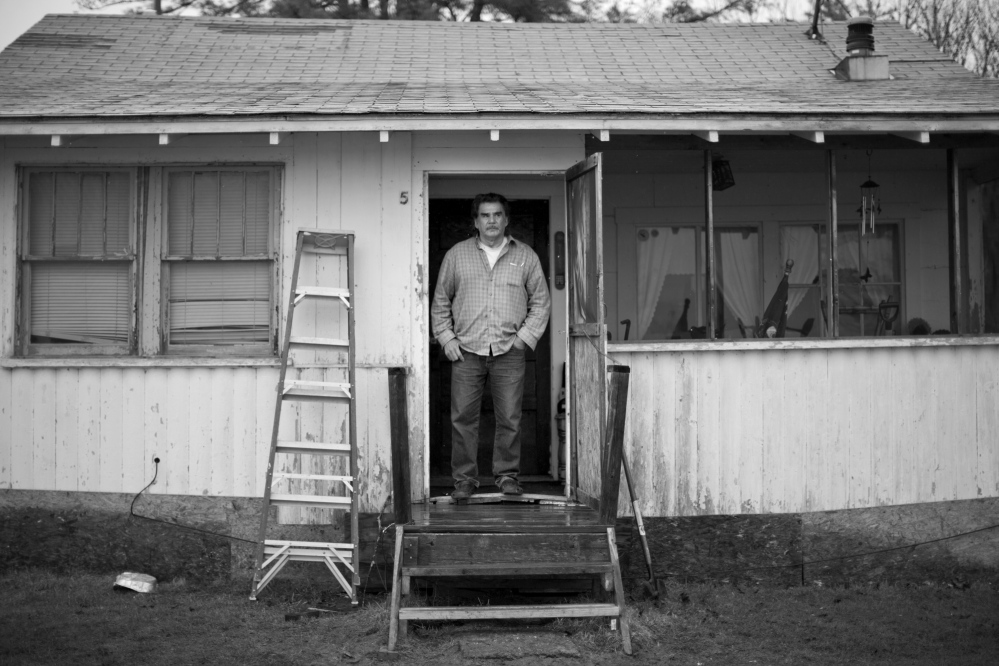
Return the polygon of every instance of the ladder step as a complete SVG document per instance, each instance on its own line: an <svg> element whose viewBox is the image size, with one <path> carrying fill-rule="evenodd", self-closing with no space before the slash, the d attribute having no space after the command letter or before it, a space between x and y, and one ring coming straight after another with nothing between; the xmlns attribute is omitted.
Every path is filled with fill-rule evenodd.
<svg viewBox="0 0 999 666"><path fill-rule="evenodd" d="M311 480L352 482L353 476L335 475L311 474L275 472L271 477L274 478Z"/></svg>
<svg viewBox="0 0 999 666"><path fill-rule="evenodd" d="M347 395L332 393L328 391L301 389L294 389L283 394L282 399L287 400L306 400L349 401L350 397Z"/></svg>
<svg viewBox="0 0 999 666"><path fill-rule="evenodd" d="M602 617L609 616L616 617L621 614L621 609L615 604L554 604L550 605L510 605L431 607L407 607L398 609L398 620L440 620L481 619L531 618L581 617Z"/></svg>
<svg viewBox="0 0 999 666"><path fill-rule="evenodd" d="M349 400L351 397L350 391L351 387L350 383L295 380L287 380L282 391L282 399Z"/></svg>
<svg viewBox="0 0 999 666"><path fill-rule="evenodd" d="M350 298L350 290L345 288L313 286L298 286L295 291L296 296L328 297L329 298Z"/></svg>
<svg viewBox="0 0 999 666"><path fill-rule="evenodd" d="M463 564L400 566L404 575L423 577L493 576L579 575L613 573L613 566L611 562L528 562Z"/></svg>
<svg viewBox="0 0 999 666"><path fill-rule="evenodd" d="M276 494L271 496L270 502L272 505L289 506L305 506L335 508L350 508L351 502L351 498L342 496L317 496Z"/></svg>
<svg viewBox="0 0 999 666"><path fill-rule="evenodd" d="M342 543L320 542L283 540L270 540L265 540L265 547L273 547L278 548L286 546L306 548L330 549L335 550L345 550L350 551L354 547L352 543Z"/></svg>
<svg viewBox="0 0 999 666"><path fill-rule="evenodd" d="M307 337L298 337L292 336L289 341L293 345L322 346L345 347L349 347L351 343L346 339L329 338Z"/></svg>
<svg viewBox="0 0 999 666"><path fill-rule="evenodd" d="M350 445L337 443L325 443L301 441L287 441L279 440L275 450L280 453L297 454L303 453L308 454L347 455L350 453Z"/></svg>

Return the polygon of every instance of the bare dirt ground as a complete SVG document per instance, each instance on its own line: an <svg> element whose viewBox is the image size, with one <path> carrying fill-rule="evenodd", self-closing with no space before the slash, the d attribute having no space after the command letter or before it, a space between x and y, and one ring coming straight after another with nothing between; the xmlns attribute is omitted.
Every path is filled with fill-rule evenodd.
<svg viewBox="0 0 999 666"><path fill-rule="evenodd" d="M778 588L668 583L660 601L632 600L629 605L635 653L631 658L621 652L619 637L604 621L564 620L540 624L458 623L416 624L395 655L384 654L388 623L387 596L371 594L357 611L332 587L301 580L275 581L255 603L248 600L249 579L202 586L178 581L162 584L155 595L113 590L114 576L87 574L69 575L30 570L0 575L5 602L0 609L0 664L148 665L295 666L377 663L535 665L671 664L701 666L712 664L832 664L993 665L999 662L999 591L992 584L929 585L886 585L843 588L807 587ZM311 607L329 608L331 612L296 616Z"/></svg>

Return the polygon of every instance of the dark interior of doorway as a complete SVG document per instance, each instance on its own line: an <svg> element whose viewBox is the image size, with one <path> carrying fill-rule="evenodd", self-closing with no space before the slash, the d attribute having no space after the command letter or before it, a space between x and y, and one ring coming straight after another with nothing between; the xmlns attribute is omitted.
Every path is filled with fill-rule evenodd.
<svg viewBox="0 0 999 666"><path fill-rule="evenodd" d="M551 389L551 354L550 333L547 329L534 351L528 350L522 424L521 480L529 492L540 492L555 483L551 475L551 417L550 401ZM453 488L450 463L451 447L450 402L450 364L431 335L430 356L430 449L431 495L441 495ZM475 235L471 214L471 199L431 198L429 204L429 255L431 296L436 286L439 270L445 254L454 244ZM508 230L514 238L531 246L539 256L545 276L549 277L549 204L547 200L522 199L511 201L511 218ZM491 462L494 421L491 395L487 389L483 399L478 459L480 486L485 490L492 490Z"/></svg>

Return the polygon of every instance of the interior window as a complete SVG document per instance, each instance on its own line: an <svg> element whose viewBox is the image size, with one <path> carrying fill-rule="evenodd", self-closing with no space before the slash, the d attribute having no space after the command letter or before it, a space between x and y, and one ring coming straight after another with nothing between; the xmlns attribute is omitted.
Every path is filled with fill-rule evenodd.
<svg viewBox="0 0 999 666"><path fill-rule="evenodd" d="M704 285L705 281L705 246L703 230L692 227L645 227L637 229L638 325L638 339L650 340L706 338ZM716 275L716 337L721 338L751 337L755 321L763 308L761 288L759 231L755 226L736 226L715 229Z"/></svg>
<svg viewBox="0 0 999 666"><path fill-rule="evenodd" d="M27 171L22 250L22 292L29 296L21 301L24 350L33 353L84 353L91 354L127 352L134 344L134 213L131 172L106 170L33 170Z"/></svg>
<svg viewBox="0 0 999 666"><path fill-rule="evenodd" d="M824 226L787 224L780 227L781 266L791 259L793 264L788 283L787 320L786 337L823 337L828 335L827 313L825 299L828 261L827 242Z"/></svg>
<svg viewBox="0 0 999 666"><path fill-rule="evenodd" d="M271 195L272 175L270 170L178 170L169 172L167 178L167 237L164 269L169 278L164 280L167 290L167 344L171 347L197 345L252 345L273 346L272 291L274 264L270 242L273 212Z"/></svg>
<svg viewBox="0 0 999 666"><path fill-rule="evenodd" d="M899 333L901 324L905 321L902 311L900 226L895 223L879 223L874 231L862 228L859 224L841 225L838 230L838 254L840 301L840 336L872 336Z"/></svg>

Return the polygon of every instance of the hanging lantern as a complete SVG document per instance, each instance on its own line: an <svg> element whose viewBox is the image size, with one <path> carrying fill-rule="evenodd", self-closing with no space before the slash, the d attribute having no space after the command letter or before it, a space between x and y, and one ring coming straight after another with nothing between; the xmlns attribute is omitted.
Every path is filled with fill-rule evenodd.
<svg viewBox="0 0 999 666"><path fill-rule="evenodd" d="M860 216L861 220L861 235L865 234L869 226L870 231L874 234L876 219L881 212L879 189L879 184L872 180L870 164L872 151L867 151L868 161L868 179L861 186L861 205L857 212Z"/></svg>
<svg viewBox="0 0 999 666"><path fill-rule="evenodd" d="M712 189L715 191L721 191L730 188L735 184L732 170L728 161L722 158L712 160Z"/></svg>

